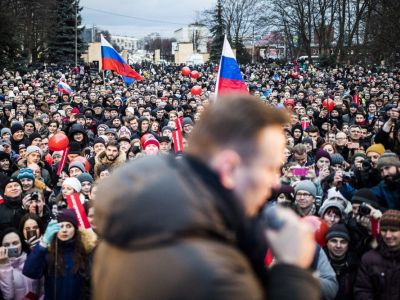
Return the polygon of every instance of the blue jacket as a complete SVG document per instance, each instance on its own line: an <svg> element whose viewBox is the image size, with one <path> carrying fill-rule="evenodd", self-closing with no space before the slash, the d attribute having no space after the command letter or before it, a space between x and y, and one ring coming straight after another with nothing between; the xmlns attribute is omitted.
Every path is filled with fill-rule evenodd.
<svg viewBox="0 0 400 300"><path fill-rule="evenodd" d="M45 278L45 300L55 299L60 300L80 299L85 279L80 273L73 273L74 264L73 257L74 246L75 246L74 240L66 242L59 242L58 247L63 249L63 255L64 267L63 274L58 274L55 277L54 268L49 266L48 255L48 249L38 244L34 247L28 256L23 269L23 274L28 277L34 279L40 279L44 274ZM56 285L56 294L54 289Z"/></svg>
<svg viewBox="0 0 400 300"><path fill-rule="evenodd" d="M379 204L384 208L392 209L396 209L399 210L400 208L400 187L398 187L394 190L389 188L384 181L383 179L379 184L372 188L372 192L379 198L380 202Z"/></svg>

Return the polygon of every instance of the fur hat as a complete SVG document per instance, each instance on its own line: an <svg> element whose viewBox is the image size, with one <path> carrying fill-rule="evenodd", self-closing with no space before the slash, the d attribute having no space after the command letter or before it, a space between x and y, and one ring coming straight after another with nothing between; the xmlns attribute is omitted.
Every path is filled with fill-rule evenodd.
<svg viewBox="0 0 400 300"><path fill-rule="evenodd" d="M379 170L383 167L390 166L400 167L400 161L398 157L395 153L391 152L384 152L386 153L382 154L378 160L377 165L377 170Z"/></svg>

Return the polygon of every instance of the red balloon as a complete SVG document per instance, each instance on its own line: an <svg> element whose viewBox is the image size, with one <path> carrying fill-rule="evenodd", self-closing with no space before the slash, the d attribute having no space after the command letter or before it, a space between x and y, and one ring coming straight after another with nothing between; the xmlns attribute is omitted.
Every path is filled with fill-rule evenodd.
<svg viewBox="0 0 400 300"><path fill-rule="evenodd" d="M85 157L79 156L76 157L76 158L71 161L71 163L75 161L78 161L83 163L85 167L85 169L88 173L90 171L91 167L90 163L88 161Z"/></svg>
<svg viewBox="0 0 400 300"><path fill-rule="evenodd" d="M314 232L315 241L322 247L326 246L326 242L325 237L328 231L329 227L326 222L322 219L316 216L306 216L301 219L309 224L310 224Z"/></svg>
<svg viewBox="0 0 400 300"><path fill-rule="evenodd" d="M200 95L202 92L202 87L197 85L195 87L194 85L191 89L191 94L194 95Z"/></svg>
<svg viewBox="0 0 400 300"><path fill-rule="evenodd" d="M332 99L325 99L322 104L323 104L323 108L324 107L329 111L327 112L331 112L334 109L335 103Z"/></svg>
<svg viewBox="0 0 400 300"><path fill-rule="evenodd" d="M61 133L57 133L50 138L48 144L49 150L54 151L61 151L65 150L68 146L69 142L68 138L65 134Z"/></svg>
<svg viewBox="0 0 400 300"><path fill-rule="evenodd" d="M198 71L194 70L193 70L190 75L192 79L193 78L195 79L199 78L200 75Z"/></svg>
<svg viewBox="0 0 400 300"><path fill-rule="evenodd" d="M189 67L186 66L182 68L181 73L185 76L189 76L191 71Z"/></svg>

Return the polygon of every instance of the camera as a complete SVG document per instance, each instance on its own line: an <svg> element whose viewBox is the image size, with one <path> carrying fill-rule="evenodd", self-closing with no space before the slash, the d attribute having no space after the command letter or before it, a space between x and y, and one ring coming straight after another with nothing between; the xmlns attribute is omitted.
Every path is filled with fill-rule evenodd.
<svg viewBox="0 0 400 300"><path fill-rule="evenodd" d="M361 203L358 209L358 212L360 216L367 216L371 213L371 209L369 208L365 202Z"/></svg>
<svg viewBox="0 0 400 300"><path fill-rule="evenodd" d="M31 199L34 200L38 200L39 196L38 192L33 192L31 195Z"/></svg>

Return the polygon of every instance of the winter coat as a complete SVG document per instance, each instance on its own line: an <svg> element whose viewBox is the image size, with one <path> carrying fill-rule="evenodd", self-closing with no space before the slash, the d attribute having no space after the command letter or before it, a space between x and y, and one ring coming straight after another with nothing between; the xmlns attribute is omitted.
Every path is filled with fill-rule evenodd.
<svg viewBox="0 0 400 300"><path fill-rule="evenodd" d="M395 209L399 210L400 208L400 197L399 199L400 191L400 185L398 184L394 186L389 187L385 182L384 180L380 180L382 181L377 185L371 189L374 194L378 197L380 201L379 205L384 208L393 209Z"/></svg>
<svg viewBox="0 0 400 300"><path fill-rule="evenodd" d="M327 252L327 256L332 267L335 272L339 287L338 292L334 300L354 300L354 295L353 290L359 264L359 259L355 255L350 252L348 252L345 258L341 260L334 260L330 258ZM325 251L328 252L328 250Z"/></svg>
<svg viewBox="0 0 400 300"><path fill-rule="evenodd" d="M321 286L322 298L325 300L334 300L338 291L338 284L335 273L325 253L322 249L319 249L319 253L317 267L316 269L319 274L319 277Z"/></svg>
<svg viewBox="0 0 400 300"><path fill-rule="evenodd" d="M257 231L260 223L256 221L250 222L244 217L242 208L232 192L222 187L216 174L202 163L193 158L183 157L178 160L170 156L144 157L131 162L118 170L99 186L98 197L95 202L98 232L103 238L96 250L93 271L93 300L114 299L231 299L264 299L265 294L271 299L317 299L319 295L318 282L312 277L310 272L290 265L278 264L271 269L267 278L263 262L266 248L260 246L264 245L263 230Z"/></svg>
<svg viewBox="0 0 400 300"><path fill-rule="evenodd" d="M0 231L5 229L9 227L19 228L20 221L25 212L22 207L22 202L20 198L18 199L13 199L6 197L2 197L4 198L0 198Z"/></svg>
<svg viewBox="0 0 400 300"><path fill-rule="evenodd" d="M400 251L391 252L381 240L379 248L369 251L363 256L356 280L354 290L356 299L365 300L373 299L376 300L389 300L400 299Z"/></svg>
<svg viewBox="0 0 400 300"><path fill-rule="evenodd" d="M41 280L31 279L22 274L23 267L27 258L27 254L22 252L22 255L16 258L11 258L8 263L4 264L0 264L0 286L3 296L4 300L14 300L37 299L43 299L43 288Z"/></svg>
<svg viewBox="0 0 400 300"><path fill-rule="evenodd" d="M104 151L98 153L95 158L95 163L94 172L95 176L98 176L99 169L101 165L107 165L112 169L114 169L121 166L122 165L126 162L126 155L124 151L120 151L119 155L116 159L115 161L109 161L106 156L106 150L102 150Z"/></svg>
<svg viewBox="0 0 400 300"><path fill-rule="evenodd" d="M89 276L87 268L73 273L74 265L73 257L75 246L75 239L63 242L58 241L58 249L62 248L62 252L64 265L63 273L59 274L55 277L54 265L50 265L48 249L44 247L39 243L33 248L26 261L23 270L23 274L28 277L34 279L40 279L43 275L45 278L45 300L54 299L61 300L82 299L86 299L84 292ZM82 238L86 253L85 254L87 258L95 246L94 235L86 231L81 230Z"/></svg>

